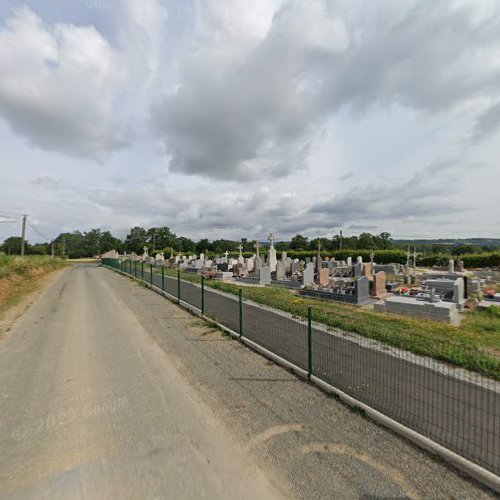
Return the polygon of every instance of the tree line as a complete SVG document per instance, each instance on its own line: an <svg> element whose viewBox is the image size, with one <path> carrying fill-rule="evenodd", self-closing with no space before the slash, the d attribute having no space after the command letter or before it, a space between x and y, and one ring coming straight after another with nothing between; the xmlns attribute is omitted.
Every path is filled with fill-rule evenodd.
<svg viewBox="0 0 500 500"><path fill-rule="evenodd" d="M55 256L64 256L70 258L78 258L93 257L114 249L120 252L141 254L146 246L150 253L162 251L168 256L171 252L192 253L198 254L206 251L220 255L226 251L238 252L240 244L243 252L255 252L254 241L243 237L240 241L224 239L210 240L206 238L196 241L184 236L179 236L172 232L168 226L147 228L134 226L123 240L112 235L110 231L103 231L96 229L82 232L78 230L59 234L52 242L35 244L25 243L25 251L27 255L50 255L53 247ZM394 242L388 231L379 234L362 233L358 236L343 236L336 235L331 238L320 238L310 239L298 233L289 241L281 241L275 242L276 251L316 251L319 243L323 252L330 252L344 250L389 250L394 249L405 250L408 242ZM416 250L423 253L461 255L468 253L479 253L490 249L478 245L468 244L450 245L426 243L419 243ZM5 254L20 254L21 238L13 236L5 240L0 248ZM263 244L263 252L268 244L266 240Z"/></svg>

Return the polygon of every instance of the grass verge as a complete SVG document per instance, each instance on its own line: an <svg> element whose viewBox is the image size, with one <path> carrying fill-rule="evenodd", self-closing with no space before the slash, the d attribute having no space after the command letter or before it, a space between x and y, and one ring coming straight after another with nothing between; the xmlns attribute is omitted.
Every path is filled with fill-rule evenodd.
<svg viewBox="0 0 500 500"><path fill-rule="evenodd" d="M18 303L24 296L38 288L41 278L49 273L66 265L64 260L45 256L28 256L24 257L14 256L0 256L0 317L10 307Z"/></svg>
<svg viewBox="0 0 500 500"><path fill-rule="evenodd" d="M333 302L328 302L295 296L290 290L276 287L244 287L244 298L287 312L299 317L307 318L307 305L312 305L313 320L326 325L331 328L337 328L346 332L353 332L420 355L427 356L476 372L500 381L500 308L490 308L485 311L466 312L462 325L458 327L438 322L375 312L371 310ZM218 290L237 295L240 287L234 284L206 280L204 285ZM182 279L197 283L201 282L200 276L189 273L181 272ZM177 277L177 270L165 269L165 275Z"/></svg>

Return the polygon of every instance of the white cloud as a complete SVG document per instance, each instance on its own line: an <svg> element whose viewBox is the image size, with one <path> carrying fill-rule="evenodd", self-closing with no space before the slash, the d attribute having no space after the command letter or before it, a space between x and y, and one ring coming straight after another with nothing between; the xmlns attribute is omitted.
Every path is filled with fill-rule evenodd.
<svg viewBox="0 0 500 500"><path fill-rule="evenodd" d="M0 30L0 112L14 130L39 147L49 150L55 150L86 157L99 157L126 144L126 135L122 126L114 120L114 102L115 94L122 84L119 55L93 26L78 26L70 24L45 25L33 11L25 7L18 10L5 22L5 26Z"/></svg>

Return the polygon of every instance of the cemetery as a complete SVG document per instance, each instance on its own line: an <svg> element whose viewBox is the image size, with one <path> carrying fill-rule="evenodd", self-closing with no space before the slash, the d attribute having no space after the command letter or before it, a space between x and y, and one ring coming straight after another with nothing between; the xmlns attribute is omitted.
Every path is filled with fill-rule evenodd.
<svg viewBox="0 0 500 500"><path fill-rule="evenodd" d="M483 288L489 283L488 277L466 270L460 258L449 261L446 267L421 268L416 266L417 251L407 250L405 265L399 263L379 264L375 261L375 254L371 251L368 262L364 262L361 256L350 256L343 260L337 260L333 257L323 256L319 243L315 257L290 258L284 250L278 257L275 245L275 235L271 233L267 239L269 243L263 253L261 249L262 243L257 240L254 245L254 254L244 257L242 244L238 246L238 256L227 252L210 256L208 250L203 253L187 255L172 252L167 259L162 251L150 256L146 245L141 256L133 253L120 256L114 251L109 251L107 257L126 259L153 266L179 270L186 274L245 287L277 287L285 289L293 296L347 304L380 312L459 325L465 310L477 307L483 310L500 304L500 295L494 290L489 294L483 294Z"/></svg>
<svg viewBox="0 0 500 500"><path fill-rule="evenodd" d="M112 256L118 260L133 262L135 267L172 278L197 283L205 282L205 286L237 296L243 288L243 298L302 317L307 317L307 305L313 305L313 320L346 332L351 331L408 350L444 359L461 366L484 370L491 375L497 371L497 361L492 362L488 351L496 353L500 342L500 301L497 285L500 281L500 272L494 268L468 270L459 262L449 262L447 266L427 268L414 266L415 257L408 252L407 263L377 264L375 252L368 253L368 262L356 253L341 260L323 254L320 247L314 254L301 258L290 258L286 251L278 252L274 247L275 237L272 233L267 239L268 243L254 242L254 252L243 252L241 246L238 252L189 254L171 251L169 257L160 251L151 257L146 246L140 255L133 253ZM456 357L457 347L476 345L483 346L468 359Z"/></svg>

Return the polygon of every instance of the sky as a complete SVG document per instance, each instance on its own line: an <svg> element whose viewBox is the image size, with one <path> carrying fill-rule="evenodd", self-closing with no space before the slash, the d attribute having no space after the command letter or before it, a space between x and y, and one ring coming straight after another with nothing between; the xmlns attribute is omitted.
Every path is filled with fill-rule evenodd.
<svg viewBox="0 0 500 500"><path fill-rule="evenodd" d="M388 232L396 238L500 237L500 2L496 0L442 0L438 2L411 0L184 0L0 0L0 221L29 214L28 241L50 240L62 232L100 228L123 238L132 226L168 226L178 234L196 239L264 239L272 231L280 241L299 233L310 237ZM0 223L0 240L20 232L20 223Z"/></svg>

